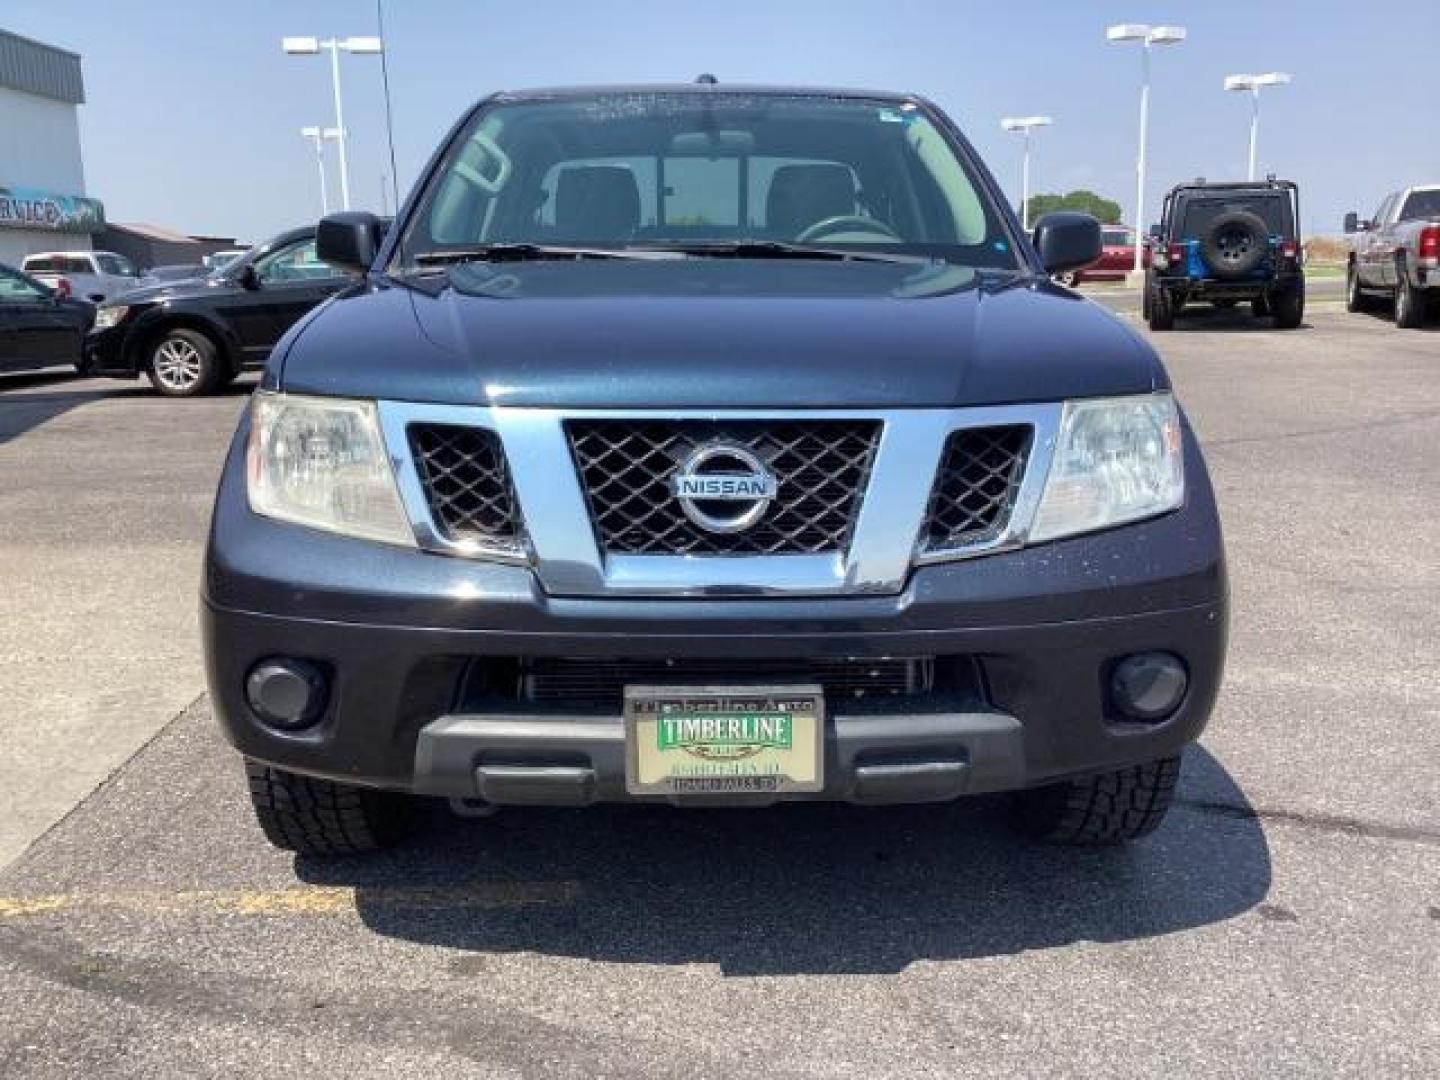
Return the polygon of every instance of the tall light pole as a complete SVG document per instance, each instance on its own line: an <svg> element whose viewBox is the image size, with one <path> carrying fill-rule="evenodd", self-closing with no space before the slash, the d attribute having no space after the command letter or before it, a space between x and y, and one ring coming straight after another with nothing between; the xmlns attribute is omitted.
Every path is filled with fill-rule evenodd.
<svg viewBox="0 0 1440 1080"><path fill-rule="evenodd" d="M1001 123L1002 129L1012 132L1018 131L1022 133L1024 140L1024 146L1022 164L1022 225L1027 232L1029 230L1028 205L1030 194L1030 134L1033 129L1051 125L1053 121L1050 116L1032 116L1020 118L1002 118Z"/></svg>
<svg viewBox="0 0 1440 1080"><path fill-rule="evenodd" d="M1153 45L1177 44L1185 40L1187 32L1183 26L1153 26L1146 24L1118 24L1107 27L1106 36L1110 42L1140 41L1142 48L1142 87L1139 128L1139 144L1137 160L1137 189L1135 219L1136 236L1135 257L1131 276L1135 281L1143 277L1142 251L1144 245L1137 240L1144 234L1144 201L1146 174L1146 153L1148 133L1148 113L1150 70L1150 50Z"/></svg>
<svg viewBox="0 0 1440 1080"><path fill-rule="evenodd" d="M324 158L324 141L338 141L340 129L327 127L308 126L301 129L301 135L312 142L315 151L319 177L322 212L322 216L329 213L328 194Z"/></svg>
<svg viewBox="0 0 1440 1080"><path fill-rule="evenodd" d="M1254 181L1256 172L1259 116L1259 100L1261 87L1288 84L1292 78L1290 74L1282 72L1272 72L1263 74L1240 74L1225 76L1224 87L1227 91L1247 91L1251 94L1252 112L1250 131L1247 180Z"/></svg>
<svg viewBox="0 0 1440 1080"><path fill-rule="evenodd" d="M348 210L350 206L347 153L346 148L347 132L344 124L338 54L342 51L359 54L380 54L384 48L380 37L357 37L320 39L315 37L282 37L282 48L289 55L317 55L322 49L330 51L332 80L336 119L335 128L338 138L342 207Z"/></svg>

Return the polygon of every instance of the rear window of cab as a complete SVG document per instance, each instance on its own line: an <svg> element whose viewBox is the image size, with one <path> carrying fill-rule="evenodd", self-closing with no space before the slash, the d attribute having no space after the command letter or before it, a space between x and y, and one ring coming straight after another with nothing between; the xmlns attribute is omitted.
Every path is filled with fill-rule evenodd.
<svg viewBox="0 0 1440 1080"><path fill-rule="evenodd" d="M22 269L29 273L89 274L94 272L90 260L84 256L44 255L27 257L22 264Z"/></svg>

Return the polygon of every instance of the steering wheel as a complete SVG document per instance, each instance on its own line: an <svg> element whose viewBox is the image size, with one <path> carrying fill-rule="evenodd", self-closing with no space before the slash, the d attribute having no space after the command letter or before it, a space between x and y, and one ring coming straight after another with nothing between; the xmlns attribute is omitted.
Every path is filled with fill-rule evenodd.
<svg viewBox="0 0 1440 1080"><path fill-rule="evenodd" d="M889 239L898 241L902 238L886 224L874 218L858 215L836 215L816 222L804 229L796 238L796 242L812 242L828 234L843 231L861 231L883 236Z"/></svg>

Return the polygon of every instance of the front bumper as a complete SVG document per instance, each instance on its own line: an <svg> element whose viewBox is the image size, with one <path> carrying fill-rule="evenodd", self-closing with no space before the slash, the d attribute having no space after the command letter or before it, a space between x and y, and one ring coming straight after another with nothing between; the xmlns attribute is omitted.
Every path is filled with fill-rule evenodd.
<svg viewBox="0 0 1440 1080"><path fill-rule="evenodd" d="M88 369L92 374L123 377L135 377L139 372L133 350L127 346L130 326L126 320L109 328L89 330L85 338L83 348Z"/></svg>
<svg viewBox="0 0 1440 1080"><path fill-rule="evenodd" d="M1226 585L1220 527L1202 461L1187 436L1187 503L1180 510L1149 522L969 560L917 568L898 595L806 598L569 598L546 595L529 569L366 543L258 518L246 506L238 454L232 454L216 505L202 606L207 671L215 714L228 740L244 755L288 770L382 788L497 802L566 804L625 799L623 725L618 711L567 712L518 700L480 701L469 692L476 671L522 658L666 658L683 682L687 658L726 658L743 679L747 659L816 658L936 657L962 665L977 676L943 694L831 704L825 737L825 790L784 797L868 802L921 801L1030 786L1172 755L1201 734L1221 680L1226 638ZM288 734L263 724L246 703L244 680L258 660L278 656L313 660L332 677L328 707L314 727ZM1152 726L1121 722L1108 698L1108 673L1122 656L1152 650L1174 652L1190 674L1187 694L1173 715Z"/></svg>

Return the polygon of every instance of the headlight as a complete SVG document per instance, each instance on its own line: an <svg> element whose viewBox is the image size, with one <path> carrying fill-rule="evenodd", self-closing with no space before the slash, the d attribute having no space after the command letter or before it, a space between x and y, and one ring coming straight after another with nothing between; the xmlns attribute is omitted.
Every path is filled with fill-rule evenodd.
<svg viewBox="0 0 1440 1080"><path fill-rule="evenodd" d="M127 315L130 310L128 306L118 305L106 305L97 309L94 322L94 329L108 329L120 323Z"/></svg>
<svg viewBox="0 0 1440 1080"><path fill-rule="evenodd" d="M1184 497L1182 438L1178 410L1169 392L1139 396L1066 402L1043 497L1028 539L1036 542L1100 529L1153 516L1179 507Z"/></svg>
<svg viewBox="0 0 1440 1080"><path fill-rule="evenodd" d="M247 461L248 505L257 514L324 530L377 541L413 546L416 540L404 514L373 402L258 392L254 398Z"/></svg>

